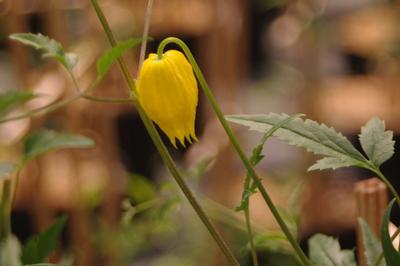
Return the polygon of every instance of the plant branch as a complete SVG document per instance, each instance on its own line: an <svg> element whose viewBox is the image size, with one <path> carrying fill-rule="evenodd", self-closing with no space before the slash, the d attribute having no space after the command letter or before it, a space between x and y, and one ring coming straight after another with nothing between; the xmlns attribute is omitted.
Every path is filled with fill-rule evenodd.
<svg viewBox="0 0 400 266"><path fill-rule="evenodd" d="M268 206L283 232L294 249L301 264L307 266L311 265L308 259L291 233L278 211L268 193L262 184L261 181L241 147L237 139L233 133L224 116L202 73L190 50L182 40L174 37L170 37L163 40L159 45L157 53L159 58L162 56L165 46L170 43L174 43L181 47L190 62L202 88L220 122L239 156L246 168L250 176L260 192L264 200Z"/></svg>
<svg viewBox="0 0 400 266"><path fill-rule="evenodd" d="M140 49L140 52L139 61L137 74L140 70L144 60L145 56L147 41L148 36L149 32L150 20L151 17L153 4L154 0L148 0L147 5L145 17L144 22L144 26L142 38L143 41L142 41Z"/></svg>
<svg viewBox="0 0 400 266"><path fill-rule="evenodd" d="M378 175L378 176L385 184L388 187L390 191L396 199L396 201L399 207L400 207L400 197L396 190L386 177L380 170L380 169L374 166L367 166L369 167L365 167L373 172Z"/></svg>
<svg viewBox="0 0 400 266"><path fill-rule="evenodd" d="M251 251L251 255L253 263L254 266L258 266L259 265L257 256L257 252L255 247L253 234L251 224L250 217L250 213L249 206L247 206L247 207L244 211L245 220L247 232L249 239ZM249 205L248 202L247 205Z"/></svg>
<svg viewBox="0 0 400 266"><path fill-rule="evenodd" d="M75 95L60 101L54 102L49 104L27 112L21 114L8 117L0 118L0 123L3 123L35 116L41 114L45 114L56 110L80 98L82 94L77 94Z"/></svg>
<svg viewBox="0 0 400 266"><path fill-rule="evenodd" d="M240 265L229 248L215 228L192 193L182 177L167 149L161 139L153 123L147 116L137 99L136 86L135 82L125 62L122 58L118 58L118 63L125 79L132 94L132 100L136 107L140 116L153 142L167 167L185 196L197 214L228 260L233 265ZM116 42L112 32L104 15L97 1L98 0L90 0L107 36L111 45L115 47Z"/></svg>
<svg viewBox="0 0 400 266"><path fill-rule="evenodd" d="M11 178L9 178L3 181L3 189L0 204L0 242L9 236L11 232L11 206L12 182Z"/></svg>

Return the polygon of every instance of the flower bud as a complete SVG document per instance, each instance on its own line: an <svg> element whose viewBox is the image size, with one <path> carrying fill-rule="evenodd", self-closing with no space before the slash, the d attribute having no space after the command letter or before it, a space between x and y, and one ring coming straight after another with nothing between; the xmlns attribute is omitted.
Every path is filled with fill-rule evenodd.
<svg viewBox="0 0 400 266"><path fill-rule="evenodd" d="M198 99L198 91L197 82L191 65L183 54L176 50L170 50L163 54L160 60L156 54L150 54L143 64L137 82L137 90L139 102L148 116L155 122L168 137L176 149L176 138L185 146L185 138L191 143L192 139L197 140L194 129L196 110Z"/></svg>

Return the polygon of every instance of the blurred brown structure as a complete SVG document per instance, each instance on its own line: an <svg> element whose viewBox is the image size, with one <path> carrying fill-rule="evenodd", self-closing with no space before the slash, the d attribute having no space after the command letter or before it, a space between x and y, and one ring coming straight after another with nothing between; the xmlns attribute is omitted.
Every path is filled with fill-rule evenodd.
<svg viewBox="0 0 400 266"><path fill-rule="evenodd" d="M388 194L387 188L384 183L377 178L372 178L367 180L357 182L354 187L356 197L357 209L357 216L363 218L370 227L372 231L378 239L380 236L380 229L384 214L388 203ZM359 266L366 266L367 264L365 256L365 250L360 224L357 224L357 241L358 263Z"/></svg>

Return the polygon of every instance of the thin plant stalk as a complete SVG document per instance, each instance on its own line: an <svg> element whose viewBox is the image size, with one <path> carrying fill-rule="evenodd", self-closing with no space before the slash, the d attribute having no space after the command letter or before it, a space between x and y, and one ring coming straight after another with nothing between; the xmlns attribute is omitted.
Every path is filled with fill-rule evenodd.
<svg viewBox="0 0 400 266"><path fill-rule="evenodd" d="M148 0L146 10L145 18L144 23L144 27L142 37L142 41L140 49L139 59L138 70L138 74L140 70L144 61L146 49L148 35L149 33L150 23L150 19L151 17L153 4L154 0Z"/></svg>
<svg viewBox="0 0 400 266"><path fill-rule="evenodd" d="M0 241L4 240L6 238L10 235L11 231L11 203L12 185L11 181L13 181L9 178L3 181L3 188L0 205Z"/></svg>
<svg viewBox="0 0 400 266"><path fill-rule="evenodd" d="M244 210L245 222L250 245L250 249L251 257L253 262L253 266L259 266L257 255L257 252L255 246L253 233L251 223L250 217L249 202L247 202L246 207Z"/></svg>
<svg viewBox="0 0 400 266"><path fill-rule="evenodd" d="M143 122L153 142L167 167L183 193L211 235L212 236L231 265L240 265L227 245L215 228L190 190L176 166L174 161L169 153L155 127L151 120L149 119L138 101L135 82L126 64L122 58L118 58L118 62L119 66L131 92L132 99ZM96 0L90 0L107 36L111 45L115 47L116 42L108 23L101 9Z"/></svg>
<svg viewBox="0 0 400 266"><path fill-rule="evenodd" d="M63 107L81 98L91 101L96 102L106 103L113 104L132 104L131 98L106 98L89 95L85 93L98 84L95 82L88 87L83 93L78 93L65 99L42 106L24 113L6 117L0 119L0 124L13 121L44 114L50 113ZM73 83L77 90L78 89L77 84Z"/></svg>
<svg viewBox="0 0 400 266"><path fill-rule="evenodd" d="M396 199L396 201L399 207L400 207L400 197L396 190L386 177L380 170L381 169L374 167L370 167L372 168L367 168L369 169L378 175L378 176L385 184L389 189L389 190L393 195Z"/></svg>
<svg viewBox="0 0 400 266"><path fill-rule="evenodd" d="M3 181L3 189L0 204L0 241L5 238L11 235L11 217L12 207L15 199L21 171L23 164L17 165L17 168L14 175L9 178Z"/></svg>
<svg viewBox="0 0 400 266"><path fill-rule="evenodd" d="M202 73L190 50L182 40L174 37L168 37L160 43L157 53L159 58L161 58L166 45L170 43L174 43L181 47L191 64L201 86L214 111L235 149L246 168L250 176L260 192L264 200L268 206L281 229L292 246L301 264L307 266L311 266L310 262L298 243L291 233L266 190L263 186L260 179L251 164L230 127L223 114Z"/></svg>
<svg viewBox="0 0 400 266"><path fill-rule="evenodd" d="M244 213L246 228L247 233L249 242L250 244L250 250L251 256L253 263L254 266L258 266L259 265L257 255L257 253L254 242L254 238L250 219L249 198L247 198L245 203L244 210L243 208ZM244 191L246 191L250 190L251 184L251 180L248 174L246 174L244 182Z"/></svg>

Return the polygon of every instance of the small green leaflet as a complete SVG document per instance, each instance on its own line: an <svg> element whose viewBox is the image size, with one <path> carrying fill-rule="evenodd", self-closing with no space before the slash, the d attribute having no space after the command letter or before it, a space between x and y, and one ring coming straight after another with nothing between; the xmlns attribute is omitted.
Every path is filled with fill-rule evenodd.
<svg viewBox="0 0 400 266"><path fill-rule="evenodd" d="M357 266L355 258L353 251L349 250L341 250L339 243L336 239L322 234L316 234L310 239L308 243L309 247L309 253L310 258L316 265L331 266Z"/></svg>
<svg viewBox="0 0 400 266"><path fill-rule="evenodd" d="M55 220L55 222L42 232L39 234L30 238L24 246L22 250L21 260L25 264L29 264L42 263L50 254L56 247L63 228L64 228L67 219L67 215L63 215Z"/></svg>
<svg viewBox="0 0 400 266"><path fill-rule="evenodd" d="M65 53L65 52L61 44L54 40L46 36L39 33L38 34L28 33L15 33L10 35L10 39L20 42L24 44L32 47L43 52L43 57L53 57L70 71L75 66L78 61L78 55L71 53Z"/></svg>
<svg viewBox="0 0 400 266"><path fill-rule="evenodd" d="M18 106L30 100L35 97L37 96L32 93L33 92L18 90L13 90L0 94L0 117L1 117L5 115L13 109Z"/></svg>
<svg viewBox="0 0 400 266"><path fill-rule="evenodd" d="M21 248L18 240L15 236L11 235L6 239L4 240L0 243L0 265L3 266L22 266L20 259Z"/></svg>
<svg viewBox="0 0 400 266"><path fill-rule="evenodd" d="M98 75L97 79L99 79L99 80L103 78L105 74L114 62L125 52L129 49L134 47L138 45L143 41L142 38L133 38L123 42L120 42L114 47L105 52L98 60L97 63L97 71Z"/></svg>
<svg viewBox="0 0 400 266"><path fill-rule="evenodd" d="M376 117L374 117L368 121L366 125L361 128L361 134L359 135L359 139L363 149L372 163L377 167L392 157L394 153L394 149L393 132L391 131L385 131L385 122Z"/></svg>
<svg viewBox="0 0 400 266"><path fill-rule="evenodd" d="M380 242L376 237L365 220L360 217L359 216L358 221L358 222L361 228L361 230L363 241L367 266L374 266L382 252L382 247ZM382 261L376 266L386 266L386 262L384 260L380 260Z"/></svg>
<svg viewBox="0 0 400 266"><path fill-rule="evenodd" d="M400 255L397 251L393 246L391 238L389 232L389 221L392 208L395 201L395 199L393 199L389 204L385 213L383 219L381 227L381 240L385 259L388 266L396 266L400 265Z"/></svg>
<svg viewBox="0 0 400 266"><path fill-rule="evenodd" d="M296 114L292 116L289 116L285 119L270 128L263 136L259 144L252 149L252 154L249 160L252 166L256 166L264 157L262 153L263 148L267 140L279 129L284 125L289 122L298 117L302 117L302 114ZM237 211L245 210L248 206L249 199L252 194L256 193L256 188L255 184L251 182L250 177L247 172L245 179L241 202L234 210Z"/></svg>
<svg viewBox="0 0 400 266"><path fill-rule="evenodd" d="M26 161L31 159L46 152L58 149L65 148L83 148L90 147L94 146L94 142L90 139L86 137L80 135L63 133L59 133L55 131L49 130L44 130L33 133L26 138L24 145L24 160Z"/></svg>
<svg viewBox="0 0 400 266"><path fill-rule="evenodd" d="M319 124L316 122L308 119L304 120L298 117L279 128L273 135L279 139L285 141L290 145L306 148L306 150L315 154L325 156L316 163L308 169L313 170L320 169L320 170L332 168L333 169L350 166L362 166L370 163L342 134L323 124ZM266 132L275 125L288 118L289 116L285 114L279 114L272 113L265 115L236 115L226 116L229 121L250 127L250 130L256 130L262 132Z"/></svg>
<svg viewBox="0 0 400 266"><path fill-rule="evenodd" d="M12 163L6 162L0 162L0 181L5 178L6 178L13 173L16 169L16 165Z"/></svg>

